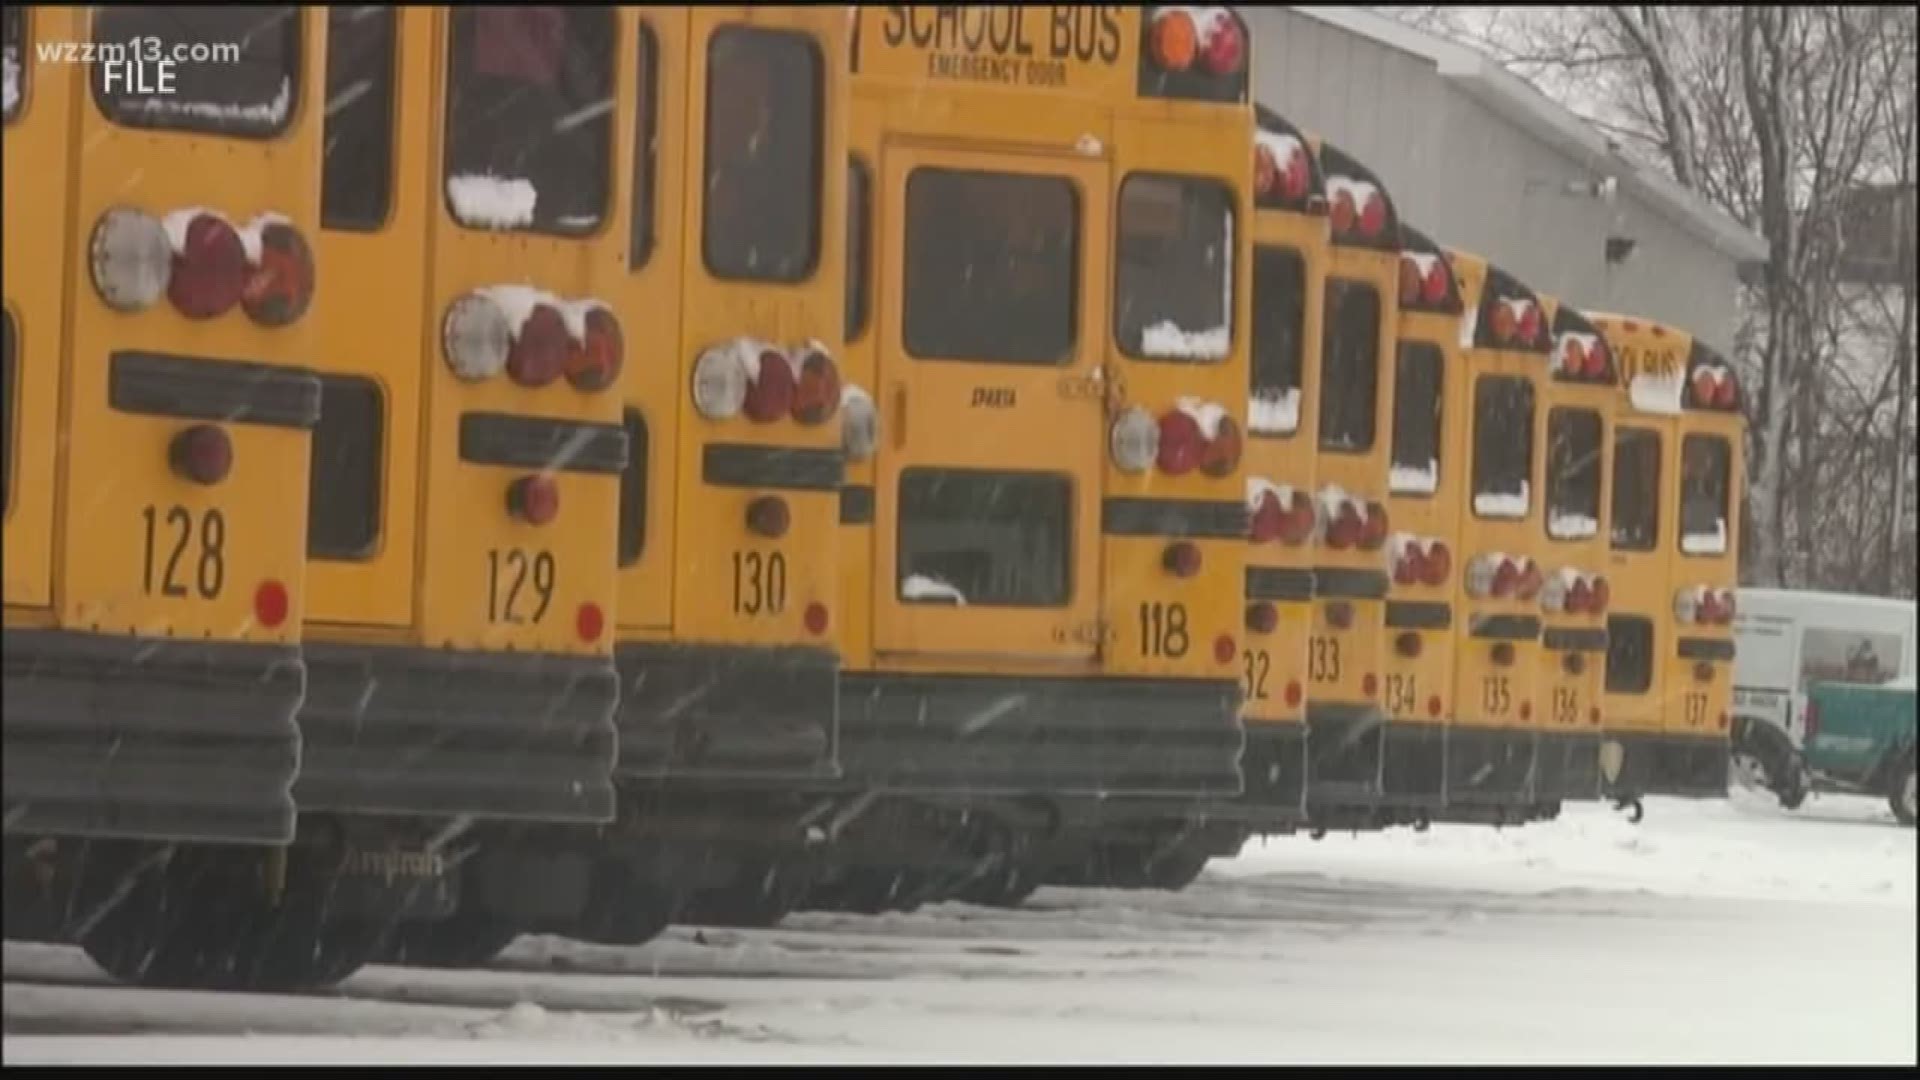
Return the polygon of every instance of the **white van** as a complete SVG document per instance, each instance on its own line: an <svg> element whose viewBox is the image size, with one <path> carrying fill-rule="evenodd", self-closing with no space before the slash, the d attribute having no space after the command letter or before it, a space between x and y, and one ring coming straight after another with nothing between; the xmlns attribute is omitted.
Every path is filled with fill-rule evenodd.
<svg viewBox="0 0 1920 1080"><path fill-rule="evenodd" d="M1798 752L1805 738L1805 688L1811 679L1879 684L1914 679L1916 663L1916 601L1801 590L1741 587L1736 594L1733 749L1736 779L1772 790L1791 808L1806 795L1804 771L1798 764Z"/></svg>

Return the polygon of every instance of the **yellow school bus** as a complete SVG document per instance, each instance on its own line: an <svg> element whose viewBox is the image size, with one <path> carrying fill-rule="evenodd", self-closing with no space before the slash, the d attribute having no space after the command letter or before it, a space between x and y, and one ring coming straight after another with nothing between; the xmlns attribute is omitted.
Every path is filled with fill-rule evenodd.
<svg viewBox="0 0 1920 1080"><path fill-rule="evenodd" d="M1418 820L1445 805L1445 736L1455 708L1454 683L1455 636L1459 628L1454 552L1458 544L1467 460L1468 379L1462 356L1461 328L1466 311L1446 254L1424 234L1403 222L1398 287L1399 316L1391 393L1393 404L1386 505L1394 527L1385 549L1391 578L1384 615L1385 640L1381 655L1381 706L1385 719L1381 802L1397 811L1391 818Z"/></svg>
<svg viewBox="0 0 1920 1080"><path fill-rule="evenodd" d="M852 820L814 903L875 907L905 877L924 883L953 868L973 875L973 897L1009 899L1025 891L1011 865L1067 849L1141 874L1207 857L1184 832L1192 798L1239 791L1239 642L1246 529L1242 444L1248 346L1247 264L1252 128L1245 27L1227 8L871 6L856 11L852 151L867 218L848 227L866 239L850 300L867 318L848 354L847 381L872 402L878 437L842 502L848 581L842 630L841 758L849 792L896 791Z"/></svg>
<svg viewBox="0 0 1920 1080"><path fill-rule="evenodd" d="M1544 545L1540 553L1545 579L1539 598L1543 623L1535 723L1538 751L1533 802L1540 813L1552 814L1564 800L1592 800L1600 797L1599 759L1607 611L1613 593L1605 558L1612 500L1606 458L1612 429L1615 375L1612 354L1598 330L1579 311L1551 297L1541 297L1554 341L1542 409L1537 411L1535 436L1544 451Z"/></svg>
<svg viewBox="0 0 1920 1080"><path fill-rule="evenodd" d="M1461 328L1469 420L1461 451L1467 458L1467 480L1459 526L1453 718L1446 737L1447 784L1445 817L1451 820L1519 820L1530 805L1537 742L1532 725L1536 711L1541 629L1538 598L1545 584L1540 448L1535 419L1542 402L1552 335L1539 299L1523 282L1476 256L1452 250L1448 254L1468 315Z"/></svg>
<svg viewBox="0 0 1920 1080"><path fill-rule="evenodd" d="M1725 797L1738 521L1736 498L1743 474L1743 423L1735 374L1718 354L1683 331L1630 316L1589 315L1616 360L1609 574L1612 583L1600 759L1604 792L1625 805L1646 794Z"/></svg>
<svg viewBox="0 0 1920 1080"><path fill-rule="evenodd" d="M125 893L102 917L68 928L111 975L148 982L221 983L223 966L268 950L259 922L273 915L259 889L225 891L223 879L256 873L295 832L291 788L300 754L294 717L305 683L298 645L308 594L303 555L310 437L319 409L314 292L324 33L320 14L288 7L219 9L152 6L118 8L6 8L6 319L5 804L10 909L19 854L31 853L71 911L98 906L111 888ZM237 47L239 62L169 60L176 46ZM87 44L120 47L83 62Z"/></svg>
<svg viewBox="0 0 1920 1080"><path fill-rule="evenodd" d="M1331 243L1324 291L1314 492L1318 521L1314 574L1315 614L1308 643L1306 716L1309 729L1308 811L1316 822L1345 825L1371 820L1377 812L1382 751L1381 666L1388 578L1384 553L1393 528L1385 502L1393 402L1390 381L1398 322L1400 225L1387 188L1364 164L1323 140L1316 149L1325 180Z"/></svg>
<svg viewBox="0 0 1920 1080"><path fill-rule="evenodd" d="M1307 644L1313 622L1314 540L1318 521L1314 496L1320 372L1309 360L1321 355L1324 293L1330 245L1324 182L1311 139L1281 116L1256 105L1251 343L1247 460L1247 501L1250 518L1242 681L1248 742L1242 765L1247 789L1241 802L1251 818L1272 828L1304 817L1307 743L1306 715Z"/></svg>

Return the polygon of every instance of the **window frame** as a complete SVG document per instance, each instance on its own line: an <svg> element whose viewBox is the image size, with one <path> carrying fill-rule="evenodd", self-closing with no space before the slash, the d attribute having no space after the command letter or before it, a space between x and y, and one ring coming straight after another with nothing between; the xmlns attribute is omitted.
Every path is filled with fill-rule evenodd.
<svg viewBox="0 0 1920 1080"><path fill-rule="evenodd" d="M1305 337L1308 324L1308 270L1306 253L1291 243L1260 243L1256 241L1253 248L1250 277L1251 325L1249 344L1249 401L1268 394L1284 395L1291 390L1298 399L1304 398L1308 362ZM1293 384L1262 383L1262 313L1279 306L1265 303L1266 292L1262 288L1261 266L1274 256L1298 271L1298 295L1294 310L1296 317L1292 363ZM1300 429L1297 400L1295 422L1290 430L1272 430L1248 425L1250 435L1261 438L1292 439Z"/></svg>
<svg viewBox="0 0 1920 1080"><path fill-rule="evenodd" d="M650 21L643 15L637 22L637 37L635 45L635 83L638 95L634 110L634 151L629 173L630 180L627 267L631 271L642 269L649 263L657 241L656 225L658 206L657 140L659 111L658 40Z"/></svg>

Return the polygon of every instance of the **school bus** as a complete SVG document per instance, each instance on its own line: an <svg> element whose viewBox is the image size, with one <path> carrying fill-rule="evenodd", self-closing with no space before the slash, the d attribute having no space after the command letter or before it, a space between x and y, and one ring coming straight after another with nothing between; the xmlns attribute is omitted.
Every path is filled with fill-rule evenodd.
<svg viewBox="0 0 1920 1080"><path fill-rule="evenodd" d="M1614 594L1609 611L1600 763L1604 792L1626 805L1646 794L1714 798L1725 797L1738 541L1737 494L1743 473L1743 421L1737 379L1722 356L1681 329L1613 314L1588 314L1616 362L1609 567Z"/></svg>
<svg viewBox="0 0 1920 1080"><path fill-rule="evenodd" d="M1245 813L1266 827L1281 827L1304 818L1307 751L1306 703L1308 642L1314 618L1315 465L1319 418L1319 369L1307 360L1321 356L1324 296L1330 245L1324 178L1310 138L1278 114L1256 104L1251 346L1247 458L1247 502L1250 519L1242 679L1247 745L1243 761Z"/></svg>
<svg viewBox="0 0 1920 1080"><path fill-rule="evenodd" d="M1372 820L1378 809L1384 728L1380 700L1385 604L1390 582L1383 555L1393 528L1385 501L1393 404L1390 380L1398 322L1400 223L1386 186L1364 165L1324 139L1316 147L1327 193L1330 244L1323 304L1314 495L1319 529L1314 558L1314 617L1307 650L1308 813L1317 822L1347 825Z"/></svg>
<svg viewBox="0 0 1920 1080"><path fill-rule="evenodd" d="M1530 810L1537 743L1533 726L1539 682L1541 627L1538 600L1544 586L1541 481L1541 456L1536 430L1552 336L1539 298L1516 278L1477 256L1450 250L1447 255L1468 314L1461 327L1462 355L1467 374L1466 495L1459 525L1453 718L1446 736L1446 820L1522 820Z"/></svg>
<svg viewBox="0 0 1920 1080"><path fill-rule="evenodd" d="M1612 430L1615 376L1612 354L1598 330L1577 310L1551 297L1540 297L1554 338L1542 408L1537 412L1535 437L1544 448L1544 581L1539 598L1543 623L1535 726L1538 750L1533 801L1539 813L1553 813L1564 800L1594 800L1600 797L1599 755L1604 667L1607 649L1606 616L1612 593L1606 555L1611 499L1606 458Z"/></svg>
<svg viewBox="0 0 1920 1080"><path fill-rule="evenodd" d="M854 17L852 152L858 210L846 378L872 405L872 449L853 465L841 512L845 576L840 746L845 788L858 796L812 904L875 908L961 872L974 899L1017 900L1062 851L1132 876L1197 873L1211 834L1189 832L1188 809L1197 797L1240 790L1239 637L1247 523L1242 452L1247 376L1247 262L1252 130L1246 29L1228 8L862 6Z"/></svg>
<svg viewBox="0 0 1920 1080"><path fill-rule="evenodd" d="M1399 317L1391 386L1393 404L1386 505L1395 528L1385 549L1391 578L1384 615L1385 642L1381 656L1381 707L1385 717L1381 798L1390 819L1419 821L1445 805L1445 740L1456 703L1454 692L1455 636L1459 629L1454 552L1458 544L1467 459L1467 376L1460 331L1466 311L1446 253L1422 232L1402 222L1398 288Z"/></svg>
<svg viewBox="0 0 1920 1080"><path fill-rule="evenodd" d="M72 931L106 971L130 981L219 983L222 966L265 949L259 922L271 913L259 891L223 896L224 878L257 872L294 834L293 782L300 754L295 718L306 681L298 646L308 592L303 555L309 448L321 394L309 370L319 340L311 302L319 273L310 245L317 226L323 30L319 14L288 7L220 9L152 6L117 8L8 7L4 13L6 58L5 419L5 792L9 901L50 901L57 936ZM213 43L238 47L238 63L175 63L162 78L142 51ZM84 45L131 43L136 51L79 63ZM64 915L97 907L116 888L125 892L100 918L68 925Z"/></svg>

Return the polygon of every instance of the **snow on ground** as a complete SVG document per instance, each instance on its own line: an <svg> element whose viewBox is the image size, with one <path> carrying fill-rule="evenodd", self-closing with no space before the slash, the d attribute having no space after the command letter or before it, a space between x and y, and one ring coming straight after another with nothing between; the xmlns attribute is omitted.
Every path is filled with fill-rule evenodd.
<svg viewBox="0 0 1920 1080"><path fill-rule="evenodd" d="M523 938L492 969L460 973L371 967L326 996L225 995L114 988L73 949L8 943L5 954L6 1062L881 1062L1913 1062L1915 1058L1915 832L1894 825L1883 801L1825 795L1795 814L1740 792L1727 804L1651 799L1637 827L1606 806L1576 805L1554 823L1504 831L1453 825L1417 832L1258 841L1181 893L1046 889L1015 912L948 903L876 918L803 913L773 932L677 929L643 949L596 948L546 937Z"/></svg>

